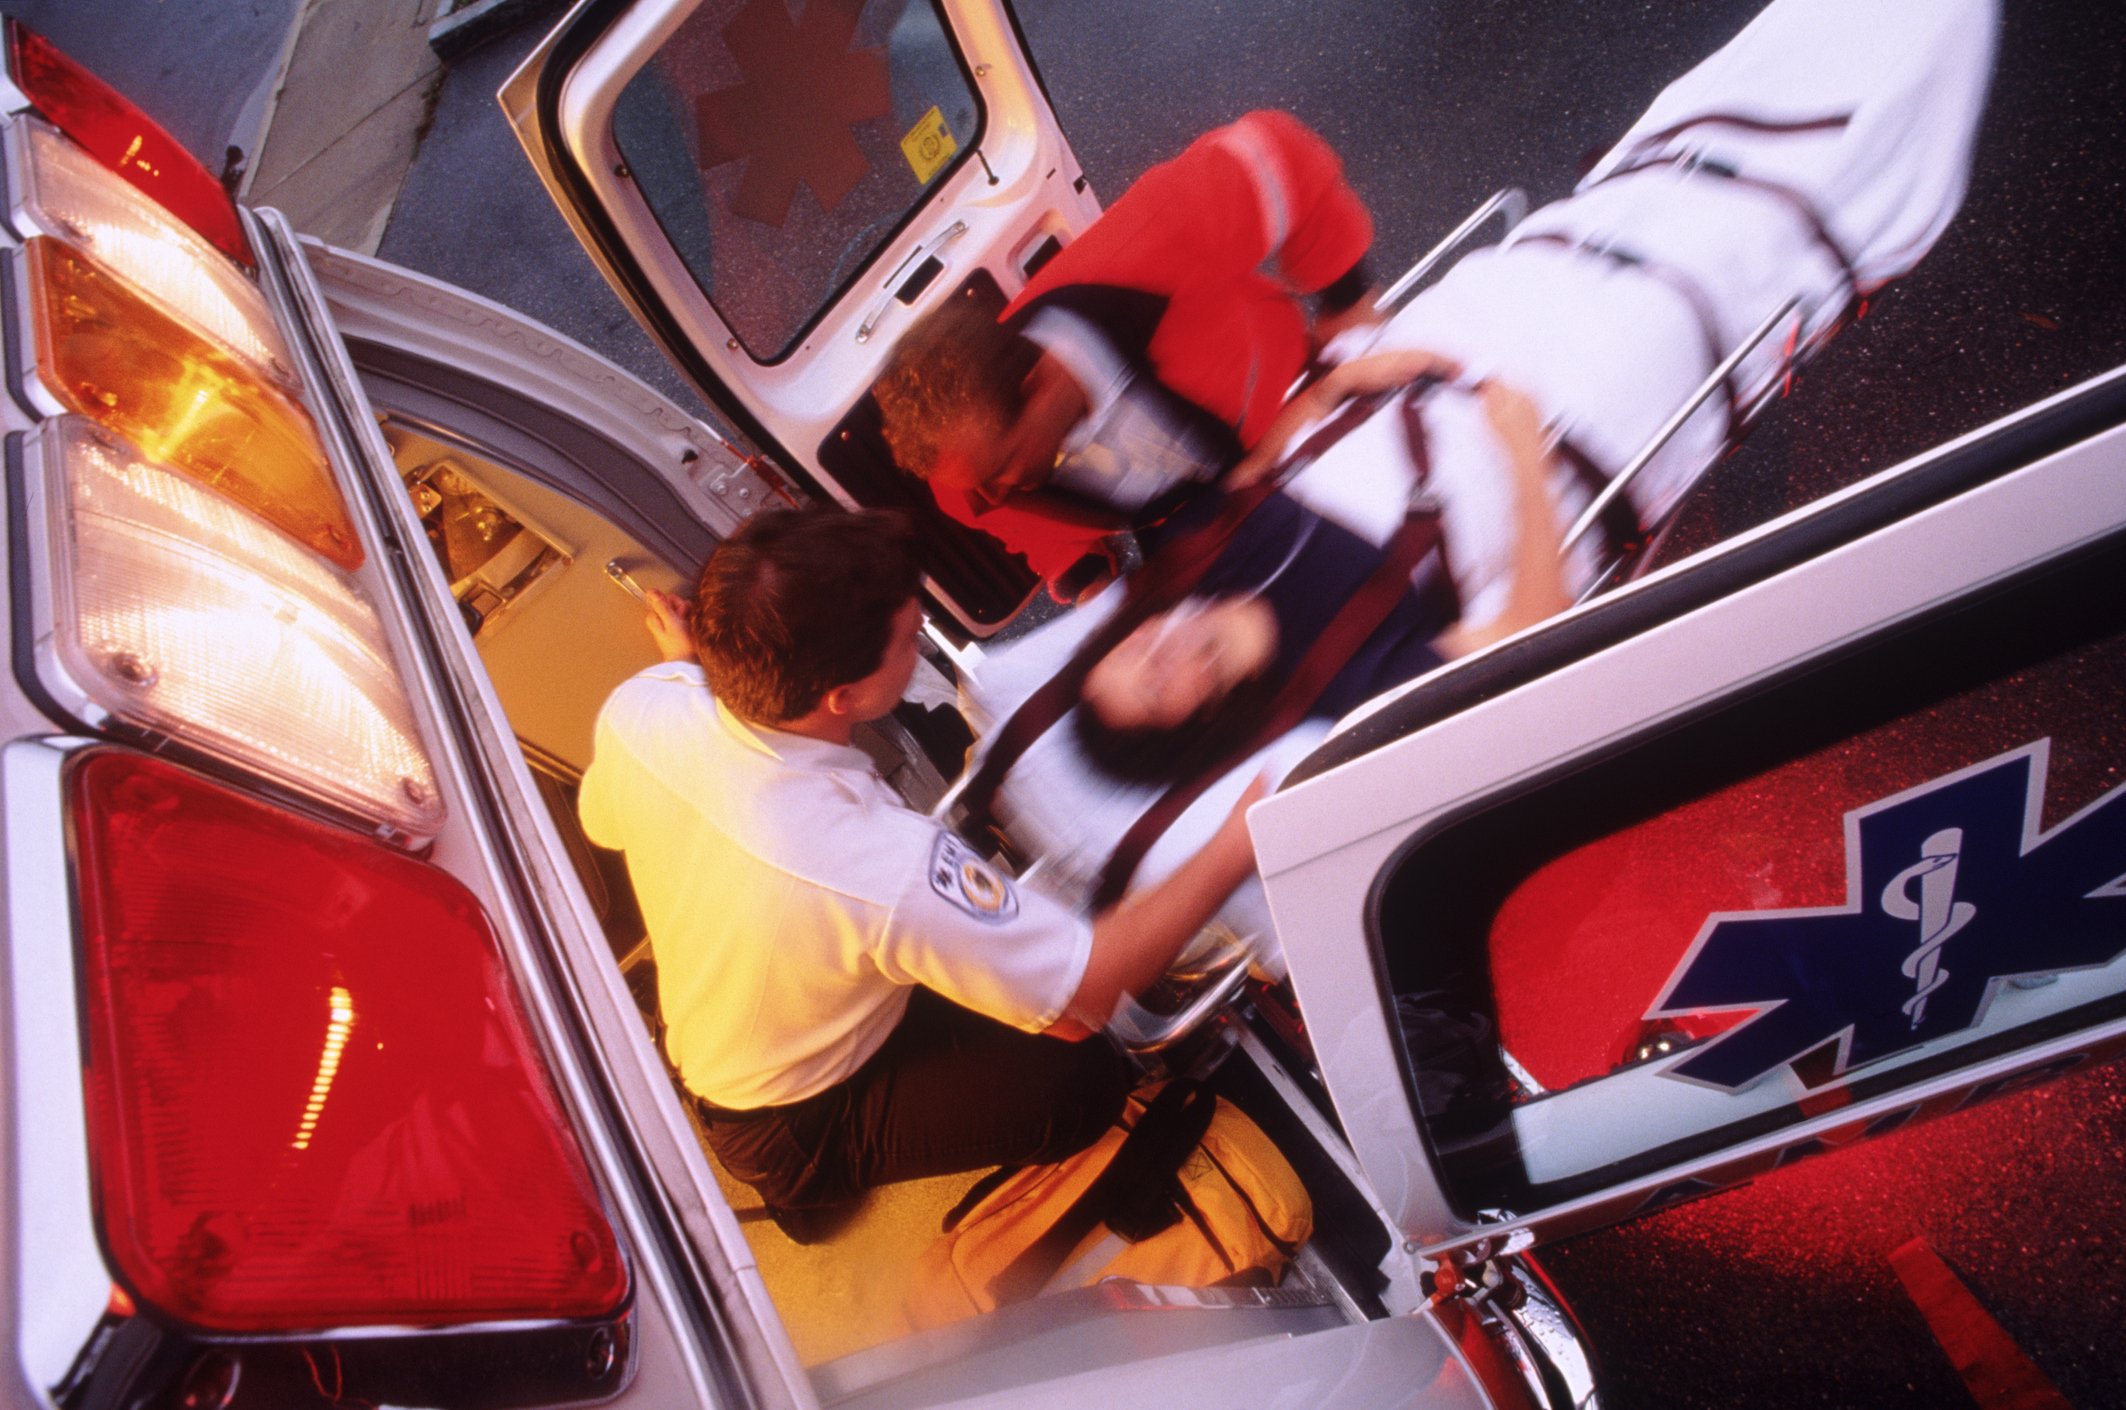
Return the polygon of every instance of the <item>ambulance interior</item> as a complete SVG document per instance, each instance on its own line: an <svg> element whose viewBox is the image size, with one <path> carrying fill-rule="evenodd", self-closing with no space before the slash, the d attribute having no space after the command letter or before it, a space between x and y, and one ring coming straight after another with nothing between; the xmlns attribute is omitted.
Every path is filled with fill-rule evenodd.
<svg viewBox="0 0 2126 1410"><path fill-rule="evenodd" d="M917 1257L980 1172L874 1190L845 1229L806 1247L783 1237L751 1191L716 1170L813 1387L828 1402L906 1394L919 1381L928 1400L1195 1346L1311 1331L1415 1310L1426 1298L1396 1248L1402 1237L1368 1194L1317 1073L1290 986L1263 987L1236 952L1224 964L1178 976L1147 1004L1130 1043L1149 1077L1198 1073L1275 1141L1309 1192L1315 1229L1276 1289L1210 1289L1164 1293L1172 1317L1113 1317L1132 1294L1111 1284L1050 1295L948 1327L913 1333L903 1309ZM615 685L656 658L637 603L621 584L683 592L714 539L698 515L654 482L614 491L608 463L567 449L568 427L523 437L542 409L529 403L493 416L432 395L451 373L407 342L419 364L393 368L357 339L354 351L397 461L492 680L651 1037L660 1037L654 956L620 858L589 845L573 807L601 702ZM690 94L729 78L715 63L732 7L709 3L664 37L590 84L630 175L619 195L656 249L660 279L695 286L732 329L728 347L766 361L802 346L808 311L972 159L984 102L1002 102L994 80L980 95L930 10L912 6L880 41L892 59L895 118L859 137L878 144L867 183L828 219L746 223L703 194L691 156ZM846 402L840 383L820 404L849 407L832 426L807 422L817 469L840 497L913 514L943 634L995 631L1039 590L1030 572L986 537L947 519L886 451L872 397ZM960 261L950 294L999 308L1087 215L1083 186L1031 167L1022 174L1036 204L994 240L994 258ZM910 806L929 811L959 772L972 737L953 710L907 704L858 739ZM1048 149L1028 139L1032 93L1002 111L1010 140L982 159L986 183L1013 189L1013 162L1031 163ZM916 165L899 138L924 111L959 135L958 161ZM934 257L910 261L867 324L912 308L947 267ZM941 649L923 670L948 694L954 661ZM786 304L782 265L802 272L810 296ZM531 105L530 64L511 82L520 104ZM1063 1339L1044 1361L1041 1337Z"/></svg>
<svg viewBox="0 0 2126 1410"><path fill-rule="evenodd" d="M994 1374L1017 1380L1043 1359L1029 1353L1029 1337L1068 1337L1063 1363L1076 1367L1176 1350L1167 1337L1199 1342L1299 1333L1384 1314L1382 1264L1392 1232L1364 1194L1311 1065L1290 996L1257 989L1247 1021L1217 1015L1140 1059L1148 1074L1211 1072L1211 1085L1270 1134L1309 1188L1316 1229L1275 1292L1207 1290L1201 1296L1221 1314L1185 1328L1184 1320L1103 1317L1129 1295L1111 1284L1052 1295L955 1325L913 1334L903 1308L916 1256L938 1236L941 1219L982 1171L875 1189L847 1225L822 1242L800 1247L777 1230L750 1189L717 1170L794 1345L824 1401L834 1401L919 1370L983 1386L982 1349L998 1353ZM527 464L543 452L534 439L497 447L494 437L442 425L429 407L392 409L394 385L372 381L385 435L486 667L650 1035L660 1037L654 956L620 856L590 845L575 820L574 796L591 751L595 714L614 685L656 660L640 606L623 582L688 594L692 585L675 560L698 561L710 541L698 524L674 538L669 518L652 522L622 503L592 505L554 488L554 477ZM907 704L858 739L910 805L926 810L939 799L972 737L953 712ZM1185 985L1165 1000L1169 1012L1203 995ZM950 672L951 662L939 651L925 670ZM1232 1061L1236 1042L1251 1051Z"/></svg>

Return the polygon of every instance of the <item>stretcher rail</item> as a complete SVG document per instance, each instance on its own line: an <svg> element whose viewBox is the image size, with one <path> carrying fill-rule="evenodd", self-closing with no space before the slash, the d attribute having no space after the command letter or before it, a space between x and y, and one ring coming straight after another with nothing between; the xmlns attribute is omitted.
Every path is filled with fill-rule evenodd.
<svg viewBox="0 0 2126 1410"><path fill-rule="evenodd" d="M1560 546L1560 556L1569 553L1577 542L1600 521L1602 514L1715 392L1721 388L1738 365L1798 309L1800 298L1789 298L1723 359L1632 459L1614 475L1569 528Z"/></svg>
<svg viewBox="0 0 2126 1410"><path fill-rule="evenodd" d="M1503 238L1528 214L1528 195L1519 188L1505 188L1492 195L1435 247L1425 254L1375 301L1375 309L1384 314L1392 312L1408 299L1420 283L1472 236L1496 213L1504 218Z"/></svg>
<svg viewBox="0 0 2126 1410"><path fill-rule="evenodd" d="M1142 1057L1164 1052L1192 1033L1211 1016L1223 1011L1238 997L1250 972L1247 952L1237 947L1189 978L1194 988L1187 1002L1172 1013L1155 1012L1125 993L1106 1026L1107 1035L1127 1052Z"/></svg>

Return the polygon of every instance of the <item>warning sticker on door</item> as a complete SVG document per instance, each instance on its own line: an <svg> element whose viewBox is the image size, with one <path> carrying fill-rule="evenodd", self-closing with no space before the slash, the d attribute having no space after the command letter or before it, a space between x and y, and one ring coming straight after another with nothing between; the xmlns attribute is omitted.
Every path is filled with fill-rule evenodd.
<svg viewBox="0 0 2126 1410"><path fill-rule="evenodd" d="M919 183L927 183L957 152L957 144L938 107L933 105L900 141L900 146Z"/></svg>

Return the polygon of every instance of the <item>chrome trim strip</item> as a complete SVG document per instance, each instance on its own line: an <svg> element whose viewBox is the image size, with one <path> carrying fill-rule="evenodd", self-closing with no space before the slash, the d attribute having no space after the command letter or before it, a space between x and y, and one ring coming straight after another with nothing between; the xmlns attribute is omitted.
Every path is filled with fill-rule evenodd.
<svg viewBox="0 0 2126 1410"><path fill-rule="evenodd" d="M10 1085L8 1158L14 1166L15 1340L22 1373L47 1392L64 1380L106 1310L113 1282L100 1249L90 1191L70 851L66 833L62 775L70 755L89 744L85 739L16 739L0 750L0 822L4 822L6 940L0 951L6 972Z"/></svg>
<svg viewBox="0 0 2126 1410"><path fill-rule="evenodd" d="M1949 1096L1986 1086L2068 1059L2093 1047L2126 1039L2126 1018L2082 1030L1848 1106L1816 1118L1571 1201L1436 1239L1426 1253L1436 1257L1488 1240L1511 1252L1532 1248L1556 1227L1559 1233L1627 1219L1648 1194L1700 1172L1740 1164L1842 1129L1862 1125Z"/></svg>
<svg viewBox="0 0 2126 1410"><path fill-rule="evenodd" d="M67 408L44 382L35 357L35 325L27 290L27 254L20 245L5 252L4 273L0 273L10 294L5 311L6 351L9 379L17 404L35 420L42 421L65 413Z"/></svg>
<svg viewBox="0 0 2126 1410"><path fill-rule="evenodd" d="M1391 1237L1390 1249L1377 1267L1389 1285L1380 1293L1380 1302L1393 1316L1419 1311L1429 1300L1420 1283L1422 1270L1394 1220L1379 1201L1343 1135L1328 1122L1251 1027L1242 1022L1236 1047L1267 1081L1296 1120L1306 1129L1318 1148L1354 1188Z"/></svg>
<svg viewBox="0 0 2126 1410"><path fill-rule="evenodd" d="M1531 1255L1515 1259L1509 1272L1525 1295L1521 1305L1501 1311L1564 1386L1570 1398L1561 1410L1597 1410L1600 1402L1592 1352L1577 1321Z"/></svg>
<svg viewBox="0 0 2126 1410"><path fill-rule="evenodd" d="M0 197L0 218L4 218L7 228L3 233L18 241L38 231L36 223L28 218L24 182L15 174L26 169L29 159L27 125L36 119L26 115L0 118L0 172L4 172L5 197ZM5 77L0 77L0 86L6 83Z"/></svg>
<svg viewBox="0 0 2126 1410"><path fill-rule="evenodd" d="M498 699L476 655L329 313L286 219L271 210L252 213L252 231L271 300L290 331L307 383L329 406L320 426L367 543L388 545L374 559L380 612L406 647L409 685L435 728L431 743L458 823L438 843L438 858L483 896L542 1039L542 1048L630 1251L639 1328L666 1330L695 1400L718 1405L732 1388L772 1404L807 1404L803 1376L739 1232L646 1035L536 790ZM566 967L549 971L541 935L570 936L581 944L551 943ZM717 1364L719 1350L752 1373L741 1383ZM691 1325L693 1309L717 1309L710 1323ZM589 1029L595 1043L555 1041ZM614 1094L621 1094L631 1122L613 1110Z"/></svg>
<svg viewBox="0 0 2126 1410"><path fill-rule="evenodd" d="M21 438L21 473L13 493L26 521L16 526L16 541L24 548L24 560L15 564L10 589L27 594L27 609L17 607L16 622L26 621L36 635L28 647L39 687L49 696L51 704L86 731L104 731L112 717L70 673L56 643L63 610L55 567L65 549L56 506L52 503L50 475L50 443L56 435L57 418Z"/></svg>

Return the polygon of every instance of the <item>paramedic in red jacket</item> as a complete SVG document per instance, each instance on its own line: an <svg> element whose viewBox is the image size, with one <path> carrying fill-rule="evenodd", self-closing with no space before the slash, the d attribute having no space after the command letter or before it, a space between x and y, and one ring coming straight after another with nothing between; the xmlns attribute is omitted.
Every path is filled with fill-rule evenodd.
<svg viewBox="0 0 2126 1410"><path fill-rule="evenodd" d="M965 299L951 299L925 316L898 346L876 389L889 442L901 466L928 479L945 512L1000 539L1054 586L1089 553L1104 555L1107 535L1156 521L1196 484L1212 479L1263 434L1320 341L1369 313L1371 219L1325 141L1288 113L1257 112L1200 137L1178 156L1148 171L1087 230L1046 264L995 324Z"/></svg>

